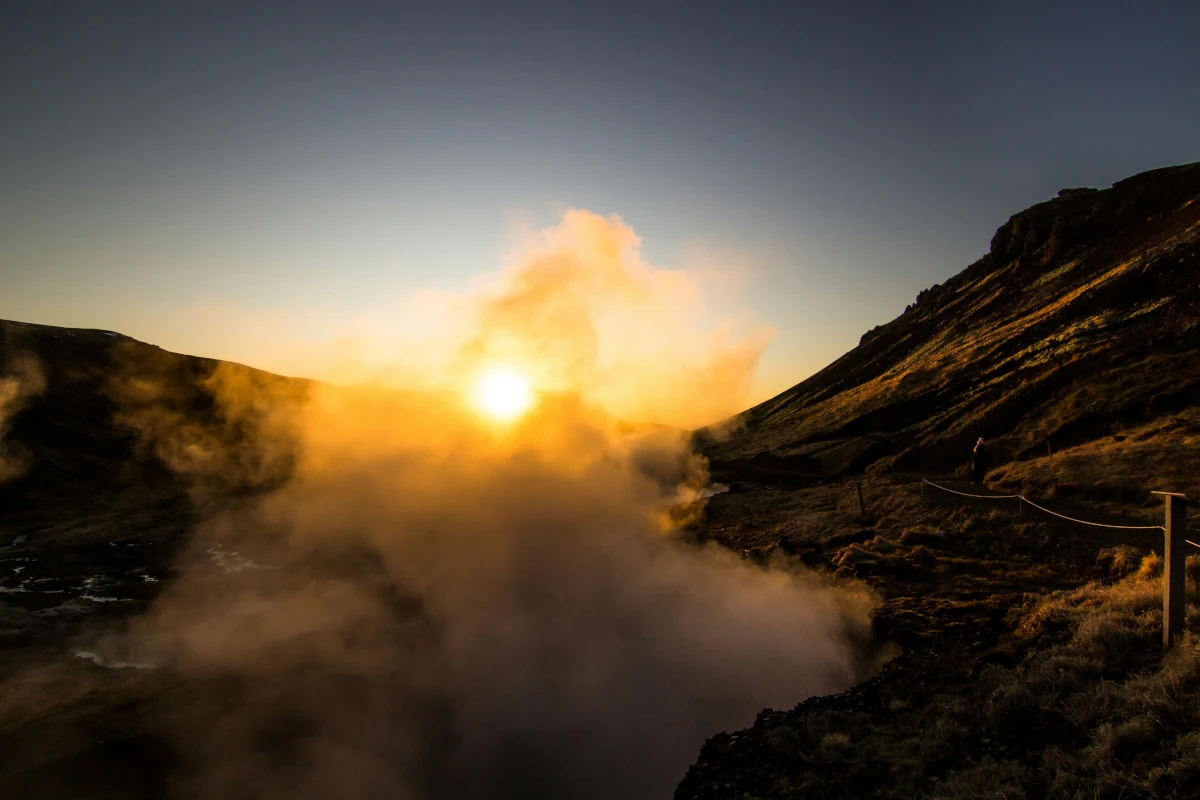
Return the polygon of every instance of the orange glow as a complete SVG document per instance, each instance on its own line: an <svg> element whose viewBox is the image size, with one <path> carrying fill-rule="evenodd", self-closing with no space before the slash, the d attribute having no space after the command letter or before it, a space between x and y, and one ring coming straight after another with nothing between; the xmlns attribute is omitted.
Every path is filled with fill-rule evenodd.
<svg viewBox="0 0 1200 800"><path fill-rule="evenodd" d="M487 369L480 374L475 383L473 395L475 406L486 415L501 421L511 421L520 416L531 407L533 400L533 393L528 380L513 368L501 364Z"/></svg>

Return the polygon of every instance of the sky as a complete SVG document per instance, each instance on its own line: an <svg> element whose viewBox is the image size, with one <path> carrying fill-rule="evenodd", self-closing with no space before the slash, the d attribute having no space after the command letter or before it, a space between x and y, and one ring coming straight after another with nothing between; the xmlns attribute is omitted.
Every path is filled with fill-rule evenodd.
<svg viewBox="0 0 1200 800"><path fill-rule="evenodd" d="M0 3L0 319L115 330L176 351L255 363L270 338L328 339L359 323L409 313L421 292L462 292L501 265L522 232L555 225L569 207L617 215L642 238L642 255L657 267L688 270L697 276L713 319L733 315L775 328L753 393L755 401L792 385L854 347L863 332L898 315L919 291L958 272L986 252L992 234L1009 216L1069 186L1103 186L1143 170L1200 160L1200 3L956 3L560 2L553 3Z"/></svg>

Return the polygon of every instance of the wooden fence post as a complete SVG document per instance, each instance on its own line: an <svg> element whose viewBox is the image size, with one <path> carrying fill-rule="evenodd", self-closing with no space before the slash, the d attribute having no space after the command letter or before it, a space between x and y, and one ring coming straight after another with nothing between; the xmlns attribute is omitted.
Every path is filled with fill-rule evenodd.
<svg viewBox="0 0 1200 800"><path fill-rule="evenodd" d="M1186 512L1188 500L1184 494L1165 492L1152 492L1165 498L1165 509L1163 611L1163 649L1170 649L1184 630L1186 606L1185 590L1186 535Z"/></svg>

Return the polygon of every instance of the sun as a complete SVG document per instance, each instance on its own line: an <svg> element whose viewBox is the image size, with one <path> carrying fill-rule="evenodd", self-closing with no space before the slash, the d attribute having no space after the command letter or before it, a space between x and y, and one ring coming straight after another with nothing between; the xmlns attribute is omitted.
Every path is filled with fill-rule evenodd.
<svg viewBox="0 0 1200 800"><path fill-rule="evenodd" d="M488 368L480 374L475 383L473 395L474 403L481 412L497 420L510 421L520 416L532 405L533 399L532 389L527 379L511 367L500 365Z"/></svg>

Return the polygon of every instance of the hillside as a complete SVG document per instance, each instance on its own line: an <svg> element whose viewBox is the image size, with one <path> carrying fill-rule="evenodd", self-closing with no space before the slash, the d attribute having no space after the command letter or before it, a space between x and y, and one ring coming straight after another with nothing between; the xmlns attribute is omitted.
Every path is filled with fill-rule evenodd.
<svg viewBox="0 0 1200 800"><path fill-rule="evenodd" d="M972 500L927 489L920 479L935 477L969 493L1022 492L1077 518L1114 525L1162 525L1162 503L1148 492L1165 489L1200 495L1200 164L1143 173L1104 190L1074 189L1014 216L995 234L990 253L944 284L928 289L898 318L865 334L858 347L810 379L743 414L743 426L722 440L703 430L698 436L717 476L732 482L732 492L712 498L692 533L759 560L803 564L835 578L868 584L884 598L873 625L878 640L894 645L894 656L878 675L843 694L809 699L790 709L764 709L752 728L712 736L675 793L678 799L825 798L1190 798L1200 794L1200 555L1188 558L1188 631L1172 651L1162 652L1162 533L1079 525L1005 501ZM995 458L984 488L959 484L976 437L989 438ZM860 513L851 476L865 489L867 515Z"/></svg>
<svg viewBox="0 0 1200 800"><path fill-rule="evenodd" d="M1191 425L1200 383L1200 163L1141 173L1103 190L1066 188L1059 196L1014 215L993 237L989 253L943 284L924 290L899 318L866 332L856 348L798 385L744 413L737 431L720 442L701 431L702 445L720 476L753 479L764 475L823 478L862 472L947 472L964 464L977 437L992 441L995 462L1024 461L1143 427L1185 411ZM1165 477L1197 487L1196 478L1179 472Z"/></svg>
<svg viewBox="0 0 1200 800"><path fill-rule="evenodd" d="M119 408L110 387L126 370L125 354L158 354L163 352L113 332L66 329L0 320L0 374L11 389L3 420L3 443L10 479L0 483L0 506L5 510L0 521L0 544L11 545L14 538L44 546L57 539L73 540L72 528L88 529L87 522L123 512L144 513L147 508L160 507L165 514L190 513L185 489L152 452L143 452L135 429L114 424ZM189 376L200 374L201 360L174 356L181 367L193 366Z"/></svg>
<svg viewBox="0 0 1200 800"><path fill-rule="evenodd" d="M60 639L94 617L137 614L158 590L157 579L168 575L191 528L216 503L226 503L277 485L289 475L287 463L272 463L258 473L257 483L235 478L199 499L193 488L168 466L139 429L137 415L150 409L186 423L207 455L254 457L255 420L227 415L206 382L223 362L171 353L114 332L63 328L0 320L0 463L6 480L0 480L0 560L14 573L0 581L0 635L10 645ZM110 593L120 594L127 602L63 608L63 589L102 580ZM302 395L308 383L236 366L261 382L288 386L294 395ZM230 470L229 475L245 476L246 470Z"/></svg>

